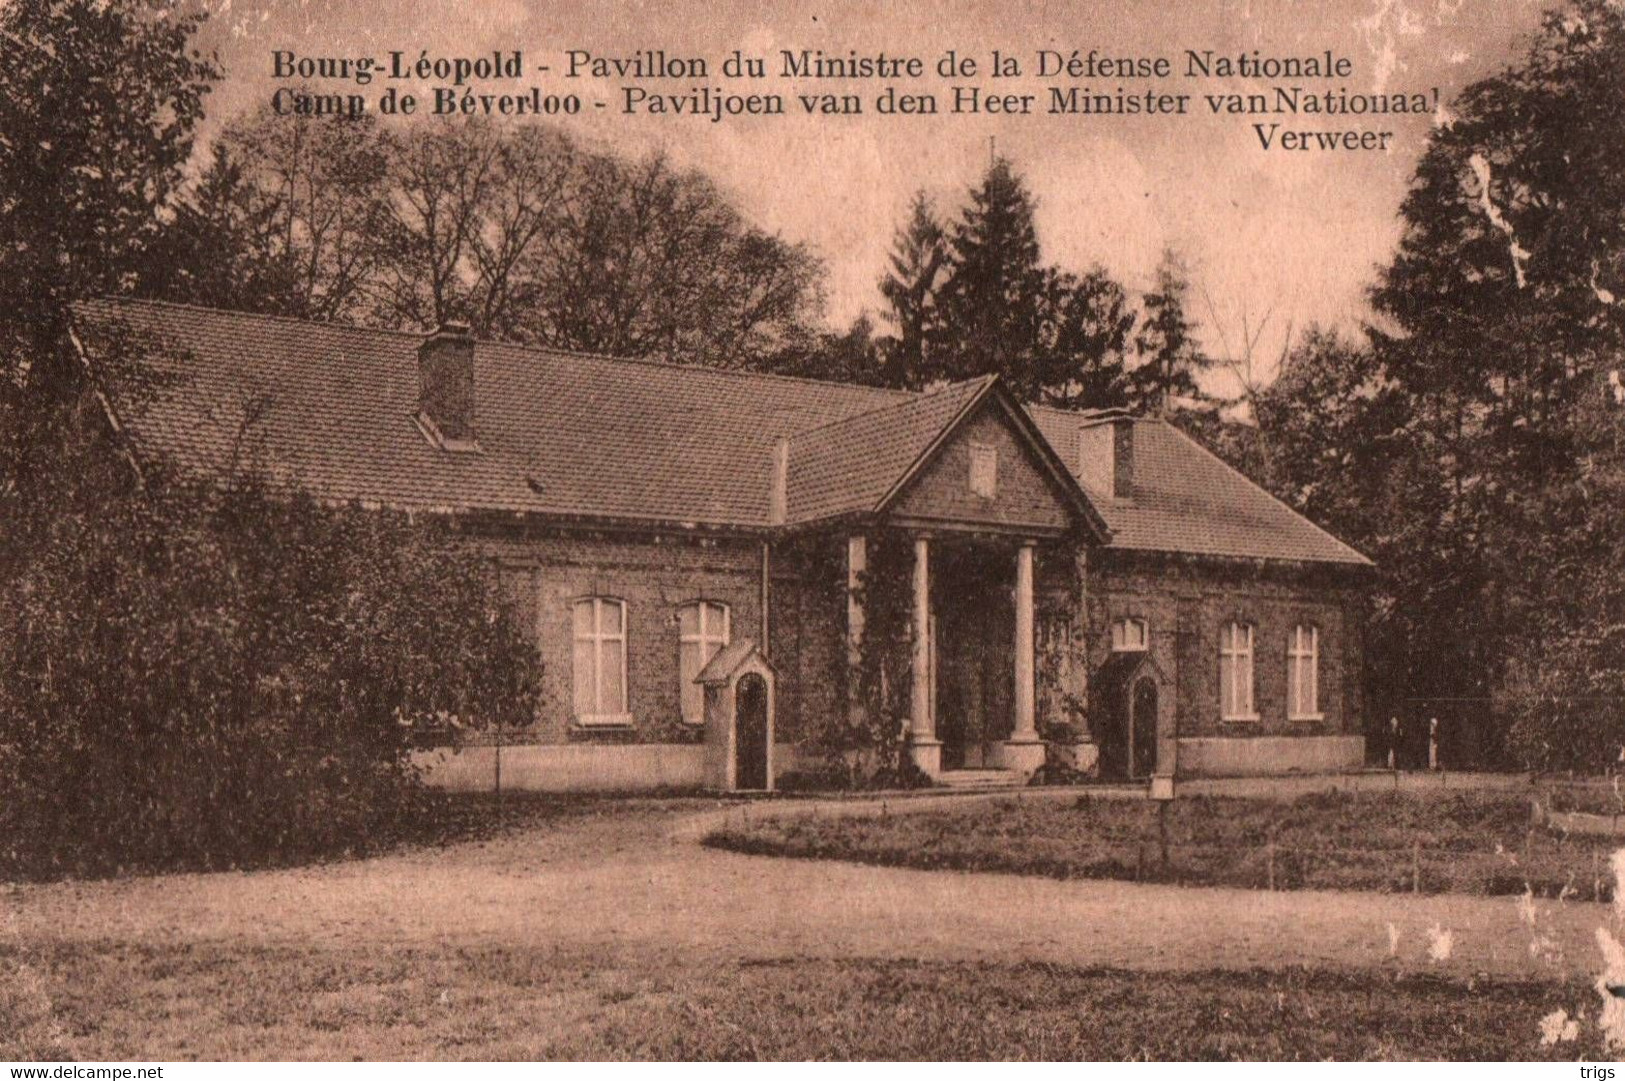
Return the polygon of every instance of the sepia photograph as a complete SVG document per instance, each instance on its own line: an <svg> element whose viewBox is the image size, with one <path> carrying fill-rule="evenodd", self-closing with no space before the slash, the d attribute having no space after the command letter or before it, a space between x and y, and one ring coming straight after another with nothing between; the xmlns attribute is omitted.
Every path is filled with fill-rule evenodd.
<svg viewBox="0 0 1625 1081"><path fill-rule="evenodd" d="M394 1063L959 1062L1339 1062L1542 1063L1550 1075L1608 1080L1625 1047L1625 13L1622 0L1014 0L615 0L0 0L0 1056L13 1078L190 1078L196 1063Z"/></svg>

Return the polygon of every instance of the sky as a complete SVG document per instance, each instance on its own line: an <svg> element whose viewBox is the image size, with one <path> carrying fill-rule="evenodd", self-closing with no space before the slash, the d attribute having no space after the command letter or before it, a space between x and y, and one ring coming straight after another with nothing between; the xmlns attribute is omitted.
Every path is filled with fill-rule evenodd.
<svg viewBox="0 0 1625 1081"><path fill-rule="evenodd" d="M1362 93L1434 93L1446 105L1459 89L1517 58L1537 25L1545 0L1231 0L1200 5L1104 0L1064 4L1035 2L756 3L722 0L568 4L536 0L203 0L214 12L200 44L217 52L227 76L210 101L211 124L271 99L273 49L310 57L380 56L390 50L469 57L523 49L527 67L550 66L524 83L607 103L564 124L589 143L633 154L659 150L714 177L760 226L813 248L828 269L827 319L836 327L880 306L877 282L912 193L923 189L946 215L956 211L996 149L1022 172L1037 200L1037 226L1045 260L1079 270L1099 263L1135 293L1145 288L1164 248L1177 248L1192 272L1194 311L1207 350L1240 364L1251 352L1254 380L1267 381L1287 337L1312 323L1353 329L1369 315L1363 292L1399 237L1398 205L1436 114L1371 117L1213 117L1200 95L1271 90L1275 83L1244 79L1183 79L1185 49L1298 57L1330 52L1351 62L1351 75L1303 85ZM774 60L781 49L919 56L929 77L902 90L933 90L945 103L955 83L1038 94L1034 115L797 116L797 90L858 91L868 101L884 84L851 82L823 87L772 79L753 86L718 79L715 67L734 49ZM706 83L731 92L778 91L791 101L788 115L724 120L620 114L620 80L562 79L567 49L622 57L653 49L710 60L712 78L643 84L660 93ZM1143 81L1038 78L1032 68L1039 49L1169 59L1176 73L1158 89L1195 95L1186 118L1043 115L1051 85L1143 91ZM1386 150L1311 152L1261 148L1253 122L1317 129L1393 131ZM1026 68L1022 78L940 80L931 68L950 49L986 64L993 49L1015 56Z"/></svg>

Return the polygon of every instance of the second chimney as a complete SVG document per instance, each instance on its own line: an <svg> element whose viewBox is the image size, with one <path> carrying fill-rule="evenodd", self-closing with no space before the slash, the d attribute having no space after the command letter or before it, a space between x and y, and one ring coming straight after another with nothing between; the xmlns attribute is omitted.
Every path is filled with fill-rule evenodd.
<svg viewBox="0 0 1625 1081"><path fill-rule="evenodd" d="M1134 491L1134 417L1123 410L1111 410L1091 417L1079 430L1079 476L1094 491L1117 500L1132 499Z"/></svg>
<svg viewBox="0 0 1625 1081"><path fill-rule="evenodd" d="M1129 499L1133 498L1134 460L1134 419L1130 416L1115 416L1110 422L1112 434L1112 496L1118 499Z"/></svg>
<svg viewBox="0 0 1625 1081"><path fill-rule="evenodd" d="M420 410L446 442L470 443L475 437L474 340L466 323L445 322L420 345L418 352L420 383Z"/></svg>

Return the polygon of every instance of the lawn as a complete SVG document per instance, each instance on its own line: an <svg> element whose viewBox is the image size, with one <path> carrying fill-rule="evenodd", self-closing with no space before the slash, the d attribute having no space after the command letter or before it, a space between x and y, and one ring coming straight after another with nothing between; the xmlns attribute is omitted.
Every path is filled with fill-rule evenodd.
<svg viewBox="0 0 1625 1081"><path fill-rule="evenodd" d="M638 814L651 805L669 810L702 809L719 805L718 799L658 792L641 793L635 796L612 793L571 794L523 792L502 794L450 792L424 788L415 791L400 815L388 819L356 846L314 857L302 849L288 851L268 846L253 861L227 867L202 867L179 862L160 865L122 865L105 853L86 853L76 862L43 866L15 859L16 852L0 846L0 883L106 879L190 872L248 872L351 862L402 851L441 848L563 826L583 817Z"/></svg>
<svg viewBox="0 0 1625 1081"><path fill-rule="evenodd" d="M1542 1046L1538 1021L1557 1008L1594 1018L1597 993L1583 982L1458 981L1418 973L1303 969L1158 973L1048 965L807 958L686 964L678 960L491 946L343 950L214 944L150 946L75 944L29 954L0 950L0 1059L165 1060L208 1059L1012 1059L1573 1059L1602 1057L1595 1024L1583 1022L1579 1042Z"/></svg>
<svg viewBox="0 0 1625 1081"><path fill-rule="evenodd" d="M711 800L510 799L499 818L491 800L453 800L443 827L373 858L288 869L0 886L0 1059L69 1059L1130 1058L1599 1058L1594 928L1607 916L1594 906L1547 903L1528 927L1512 900L1275 896L1267 905L1231 891L1187 891L1178 903L1202 926L1166 924L1133 886L1067 887L994 876L915 876L879 868L743 858L692 844L701 829L747 813ZM1143 803L1079 803L985 799L958 811L839 822L844 838L880 827L934 840L928 866L953 866L942 853L1027 846L1022 831L1051 839L1028 845L1035 859L1058 860L1057 822L1131 844ZM1360 823L1362 843L1408 826L1384 800L1180 803L1174 835L1211 840L1221 821L1278 843L1284 886L1292 822L1337 841L1327 816ZM1486 832L1523 830L1507 805L1430 799L1410 808L1432 822L1431 844L1479 844ZM1582 1018L1579 1041L1542 1045L1539 1022L1560 1009ZM1453 955L1433 956L1427 926L1459 931ZM749 805L750 819L804 812L785 803ZM757 827L784 831L837 826L827 818ZM1014 932L1009 948L988 953L989 937Z"/></svg>
<svg viewBox="0 0 1625 1081"><path fill-rule="evenodd" d="M706 844L741 852L923 868L1011 872L1061 878L1105 878L1280 889L1327 889L1498 895L1523 893L1583 900L1609 900L1613 889L1609 855L1618 842L1606 837L1570 837L1531 827L1529 799L1507 792L1471 792L1445 795L1327 792L1288 801L1208 796L1181 798L1168 807L1166 864L1157 806L1147 801L1084 795L1070 802L1013 799L920 813L842 817L778 816L726 827L708 836Z"/></svg>

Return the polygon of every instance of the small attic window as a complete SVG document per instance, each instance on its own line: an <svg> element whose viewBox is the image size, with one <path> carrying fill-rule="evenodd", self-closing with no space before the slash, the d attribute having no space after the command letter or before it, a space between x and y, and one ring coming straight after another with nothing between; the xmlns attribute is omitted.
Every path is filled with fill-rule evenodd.
<svg viewBox="0 0 1625 1081"><path fill-rule="evenodd" d="M995 496L997 484L997 448L988 445L972 443L970 447L969 487L973 494L982 498L990 499Z"/></svg>

